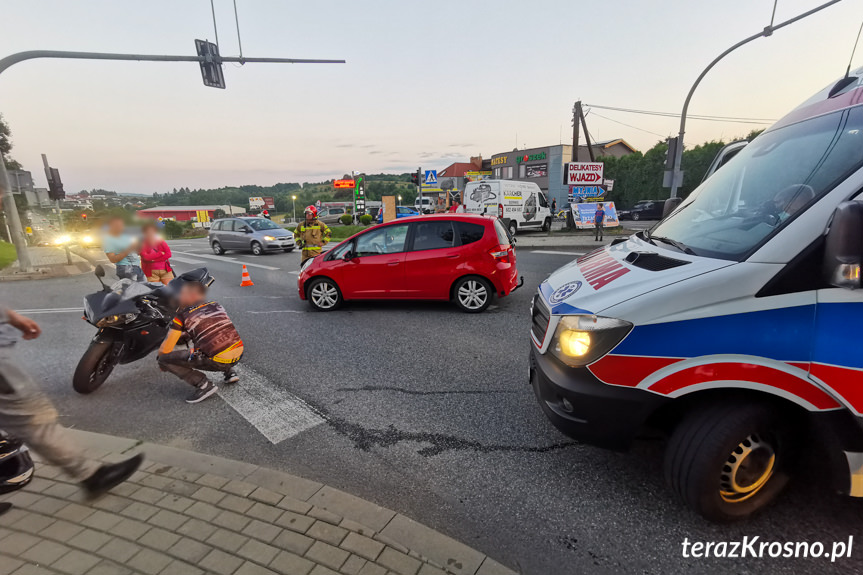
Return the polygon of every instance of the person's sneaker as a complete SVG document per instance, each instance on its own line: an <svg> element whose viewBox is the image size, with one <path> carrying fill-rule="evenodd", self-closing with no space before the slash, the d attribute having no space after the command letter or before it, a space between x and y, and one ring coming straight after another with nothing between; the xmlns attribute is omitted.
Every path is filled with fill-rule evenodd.
<svg viewBox="0 0 863 575"><path fill-rule="evenodd" d="M225 372L224 377L224 384L233 384L239 382L239 376L236 372L234 368L232 368Z"/></svg>
<svg viewBox="0 0 863 575"><path fill-rule="evenodd" d="M195 389L195 390L186 400L187 403L192 404L198 403L215 394L218 390L217 386L208 380L206 380L205 383Z"/></svg>
<svg viewBox="0 0 863 575"><path fill-rule="evenodd" d="M83 488L90 498L96 497L126 481L137 471L144 459L143 454L139 454L129 459L115 464L104 464L97 469L90 477L80 482Z"/></svg>

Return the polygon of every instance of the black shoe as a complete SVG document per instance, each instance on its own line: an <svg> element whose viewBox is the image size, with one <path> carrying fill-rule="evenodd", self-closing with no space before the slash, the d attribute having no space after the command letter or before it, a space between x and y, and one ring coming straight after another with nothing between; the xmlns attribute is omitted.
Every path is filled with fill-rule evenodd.
<svg viewBox="0 0 863 575"><path fill-rule="evenodd" d="M9 511L14 506L10 503L6 502L0 502L0 516Z"/></svg>
<svg viewBox="0 0 863 575"><path fill-rule="evenodd" d="M224 373L224 384L233 384L239 382L239 376L233 367Z"/></svg>
<svg viewBox="0 0 863 575"><path fill-rule="evenodd" d="M143 454L139 454L129 459L115 464L104 464L92 475L81 482L83 488L91 498L106 492L124 482L136 472L144 459Z"/></svg>
<svg viewBox="0 0 863 575"><path fill-rule="evenodd" d="M186 400L187 403L194 404L200 402L214 394L218 391L218 387L208 380L206 380L205 383L195 389L195 390Z"/></svg>

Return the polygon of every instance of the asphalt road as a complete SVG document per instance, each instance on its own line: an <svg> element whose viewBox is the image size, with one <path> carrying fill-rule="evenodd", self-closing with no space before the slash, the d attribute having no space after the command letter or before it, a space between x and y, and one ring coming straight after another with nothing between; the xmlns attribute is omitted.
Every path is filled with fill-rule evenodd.
<svg viewBox="0 0 863 575"><path fill-rule="evenodd" d="M67 425L186 448L279 468L330 484L399 511L448 534L525 573L858 573L863 573L863 501L833 495L820 485L816 468L794 483L774 507L748 522L731 526L709 525L677 503L662 482L662 440L640 441L630 453L618 454L575 443L558 433L543 417L527 382L529 301L540 281L574 255L519 249L518 262L526 286L481 315L465 315L446 303L360 303L332 313L314 313L295 294L299 254L212 256L203 241L174 242L175 267L182 271L205 264L218 277L211 296L226 305L247 345L243 365L259 381L306 403L323 422L275 444L221 397L191 407L182 401L189 389L158 369L153 357L117 369L103 388L88 397L73 393L70 376L94 329L80 319L81 296L100 287L94 276L1 285L2 300L16 309L71 308L33 315L44 327L43 338L20 345L20 353L57 403ZM736 541L757 536L766 541L846 541L851 534L857 539L853 557L832 563L823 559L688 559L681 557L682 541ZM241 262L247 262L255 287L239 287Z"/></svg>

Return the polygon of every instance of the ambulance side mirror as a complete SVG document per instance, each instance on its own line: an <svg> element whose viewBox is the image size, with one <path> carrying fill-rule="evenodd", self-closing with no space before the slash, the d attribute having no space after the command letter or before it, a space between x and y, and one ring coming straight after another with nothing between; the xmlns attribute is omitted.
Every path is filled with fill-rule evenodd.
<svg viewBox="0 0 863 575"><path fill-rule="evenodd" d="M836 287L851 289L859 289L861 285L861 264L863 264L863 203L851 201L840 204L835 210L827 232L825 247L824 272L826 281Z"/></svg>
<svg viewBox="0 0 863 575"><path fill-rule="evenodd" d="M683 198L676 197L665 200L663 208L662 219L664 219L674 211L682 202Z"/></svg>

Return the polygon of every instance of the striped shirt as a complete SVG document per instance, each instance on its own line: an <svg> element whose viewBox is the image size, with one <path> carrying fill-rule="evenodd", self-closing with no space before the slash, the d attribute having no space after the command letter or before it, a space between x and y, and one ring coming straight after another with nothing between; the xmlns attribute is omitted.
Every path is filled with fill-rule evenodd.
<svg viewBox="0 0 863 575"><path fill-rule="evenodd" d="M215 361L225 363L233 363L242 355L243 345L237 330L222 306L216 302L212 301L192 306L180 311L174 319L171 328L187 332L193 341L196 349L207 357Z"/></svg>

